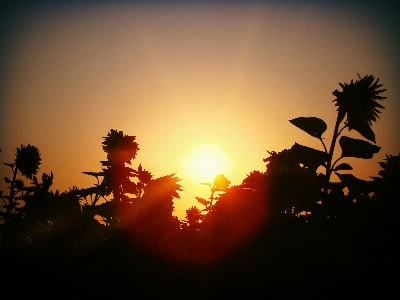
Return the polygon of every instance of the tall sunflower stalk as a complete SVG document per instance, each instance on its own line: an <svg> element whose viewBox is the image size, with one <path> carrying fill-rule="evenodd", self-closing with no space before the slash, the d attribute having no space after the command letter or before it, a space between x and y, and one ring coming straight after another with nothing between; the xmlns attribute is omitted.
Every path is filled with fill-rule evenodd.
<svg viewBox="0 0 400 300"><path fill-rule="evenodd" d="M372 158L373 154L377 153L381 149L376 145L375 135L371 127L373 121L378 121L380 110L385 108L376 101L386 99L386 97L379 95L387 89L380 89L383 85L378 83L380 79L375 80L373 74L362 77L358 73L358 79L349 83L339 83L343 91L335 90L332 94L336 97L333 101L337 107L338 113L334 129L330 147L328 151L322 137L327 128L326 123L321 119L314 117L300 117L289 121L294 125L311 135L319 139L324 147L324 152L297 144L292 147L291 152L292 156L307 167L316 170L320 165L324 166L326 170L323 188L322 200L327 199L330 179L333 171L342 181L346 178L338 171L348 170L352 170L352 167L346 163L337 164L343 157L354 157L366 159ZM368 140L355 139L345 136L340 136L347 127L349 131L354 130L361 134L361 136ZM339 158L333 161L333 157L338 138L342 153ZM367 142L372 141L374 144Z"/></svg>
<svg viewBox="0 0 400 300"><path fill-rule="evenodd" d="M213 195L217 192L225 192L231 183L224 175L220 174L214 178L213 186L211 183L207 182L203 182L200 184L204 185L208 185L210 187L211 193L209 200L203 199L205 198L195 197L198 202L202 204L206 207L203 211L211 211L214 204L213 201L219 199Z"/></svg>
<svg viewBox="0 0 400 300"><path fill-rule="evenodd" d="M345 84L339 83L343 91L335 90L332 94L337 97L333 101L338 108L338 114L335 126L328 158L324 188L324 198L327 195L330 181L330 177L338 161L344 157L343 154L332 164L333 155L337 139L345 128L349 130L355 130L368 140L376 144L375 135L371 127L372 121L376 122L380 112L377 108L384 109L382 105L376 102L376 100L383 100L387 98L379 95L387 89L378 90L383 84L378 84L379 78L374 82L375 79L373 75L366 75L362 79L358 73L358 78L355 82L351 81L350 84ZM339 127L343 122L343 126L340 130ZM380 150L376 148L370 148L378 151Z"/></svg>

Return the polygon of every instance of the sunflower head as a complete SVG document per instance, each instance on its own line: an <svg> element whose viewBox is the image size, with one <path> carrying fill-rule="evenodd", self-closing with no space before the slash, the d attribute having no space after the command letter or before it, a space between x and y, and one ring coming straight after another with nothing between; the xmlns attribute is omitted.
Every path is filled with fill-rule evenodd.
<svg viewBox="0 0 400 300"><path fill-rule="evenodd" d="M31 179L33 175L36 175L39 169L39 165L41 164L41 159L39 149L29 144L27 146L21 145L21 147L16 149L16 153L15 164L16 168L20 171L22 175L28 177L26 178Z"/></svg>
<svg viewBox="0 0 400 300"><path fill-rule="evenodd" d="M387 154L384 160L387 162L380 162L379 165L383 168L378 173L380 176L386 180L393 180L394 183L396 178L400 179L400 154L396 156L388 155Z"/></svg>
<svg viewBox="0 0 400 300"><path fill-rule="evenodd" d="M151 181L153 176L148 170L144 170L140 164L138 168L138 177L139 181L145 184L147 184Z"/></svg>
<svg viewBox="0 0 400 300"><path fill-rule="evenodd" d="M229 186L231 182L230 182L224 175L220 174L216 176L214 180L214 185L216 188L224 190L225 189Z"/></svg>
<svg viewBox="0 0 400 300"><path fill-rule="evenodd" d="M138 145L135 141L136 137L132 136L124 135L122 131L118 131L112 129L104 139L103 144L103 149L107 154L107 158L111 161L130 164L130 161L136 157L137 152L139 149Z"/></svg>
<svg viewBox="0 0 400 300"><path fill-rule="evenodd" d="M397 206L393 211L398 210L399 204L398 200L400 196L399 181L400 183L400 154L395 156L390 155L386 155L384 162L378 162L382 169L378 173L380 177L371 177L375 186L374 191L375 197L376 197L385 201L391 201Z"/></svg>
<svg viewBox="0 0 400 300"><path fill-rule="evenodd" d="M378 108L385 109L382 105L376 102L376 100L382 100L387 98L379 95L383 92L387 90L385 89L378 90L383 84L378 84L379 80L378 78L374 83L375 78L371 75L368 75L362 78L358 74L358 78L355 82L351 81L350 84L344 83L338 83L342 87L342 91L335 90L333 94L337 98L332 102L336 102L335 106L338 106L339 116L339 120L342 121L347 113L347 118L345 122L346 126L351 130L353 129L359 132L362 136L371 141L375 142L375 135L371 128L372 122L377 120L379 111Z"/></svg>

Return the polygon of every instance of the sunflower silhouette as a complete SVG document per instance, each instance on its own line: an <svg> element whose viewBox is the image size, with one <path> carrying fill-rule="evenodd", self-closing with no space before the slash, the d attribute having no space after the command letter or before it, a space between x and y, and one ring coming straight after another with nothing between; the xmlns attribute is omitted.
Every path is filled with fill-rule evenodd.
<svg viewBox="0 0 400 300"><path fill-rule="evenodd" d="M122 131L119 131L111 129L110 131L104 139L103 144L103 149L107 154L107 159L113 162L122 163L126 163L130 164L130 161L135 158L139 149L138 145L135 141L136 137L132 136L124 135Z"/></svg>
<svg viewBox="0 0 400 300"><path fill-rule="evenodd" d="M39 167L41 159L39 149L29 144L27 146L21 145L21 147L16 149L15 165L22 175L27 177L28 179L32 179L32 176L37 174Z"/></svg>
<svg viewBox="0 0 400 300"><path fill-rule="evenodd" d="M350 84L344 83L338 83L342 87L342 91L335 90L332 94L337 98L332 102L336 102L335 106L338 106L339 116L339 120L342 121L347 113L347 118L344 125L350 130L354 129L360 133L365 138L375 143L375 135L371 128L372 122L377 120L379 111L378 108L385 109L382 105L376 102L376 100L382 100L387 98L379 95L383 92L387 90L385 89L378 90L383 84L378 84L379 78L374 82L375 79L373 75L368 75L362 78L358 73L358 78L355 82L351 81Z"/></svg>

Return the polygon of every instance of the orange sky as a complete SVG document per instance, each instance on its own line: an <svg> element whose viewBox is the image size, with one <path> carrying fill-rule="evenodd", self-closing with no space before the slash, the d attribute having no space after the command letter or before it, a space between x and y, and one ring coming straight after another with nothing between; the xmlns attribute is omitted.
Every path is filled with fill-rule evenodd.
<svg viewBox="0 0 400 300"><path fill-rule="evenodd" d="M126 1L117 2L103 1L101 5L92 4L56 6L27 9L12 19L2 40L2 87L0 153L0 162L12 162L16 147L29 143L38 147L42 155L41 172L54 172L54 190L66 190L74 185L84 188L94 184L93 178L80 172L101 170L100 160L106 159L101 146L102 138L111 129L123 130L125 134L136 136L140 149L134 167L140 163L157 177L176 172L185 191L176 203L176 214L182 218L186 209L197 203L193 196L208 197L208 188L192 181L185 170L182 161L196 145L217 144L231 161L230 171L225 176L237 185L253 170L266 170L262 159L268 156L266 150L277 151L290 147L296 142L321 149L320 143L290 124L287 120L302 116L316 116L325 120L329 127L325 137L330 140L336 115L331 92L339 88L338 82L348 82L360 75L374 74L387 89L382 118L372 125L381 151L370 160L348 160L355 169L353 174L364 179L377 174L380 161L388 154L400 154L399 103L398 48L391 23L381 15L375 15L373 7L318 5L318 1L301 5L280 5L273 2L247 4L201 3L186 5L153 3L149 5ZM5 166L0 171L1 179L9 173ZM351 137L361 137L353 132Z"/></svg>

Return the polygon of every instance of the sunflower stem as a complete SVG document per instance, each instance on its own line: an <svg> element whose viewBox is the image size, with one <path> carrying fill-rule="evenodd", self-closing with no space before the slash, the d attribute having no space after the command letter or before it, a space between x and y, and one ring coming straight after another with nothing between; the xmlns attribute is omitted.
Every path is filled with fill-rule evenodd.
<svg viewBox="0 0 400 300"><path fill-rule="evenodd" d="M339 126L343 118L340 118L340 110L338 110L338 115L335 126L334 130L328 158L327 166L326 171L326 175L324 184L324 188L322 198L322 202L327 199L329 183L330 181L330 175L331 177L333 167L332 164L333 155L337 139L342 131L343 127L339 132Z"/></svg>
<svg viewBox="0 0 400 300"><path fill-rule="evenodd" d="M4 220L4 224L5 228L4 233L4 237L6 238L11 228L12 218L12 211L14 200L15 193L14 192L15 186L15 182L18 171L18 167L16 165L14 170L13 168L13 178L11 182L10 188L10 192L8 201L8 205L6 213Z"/></svg>

